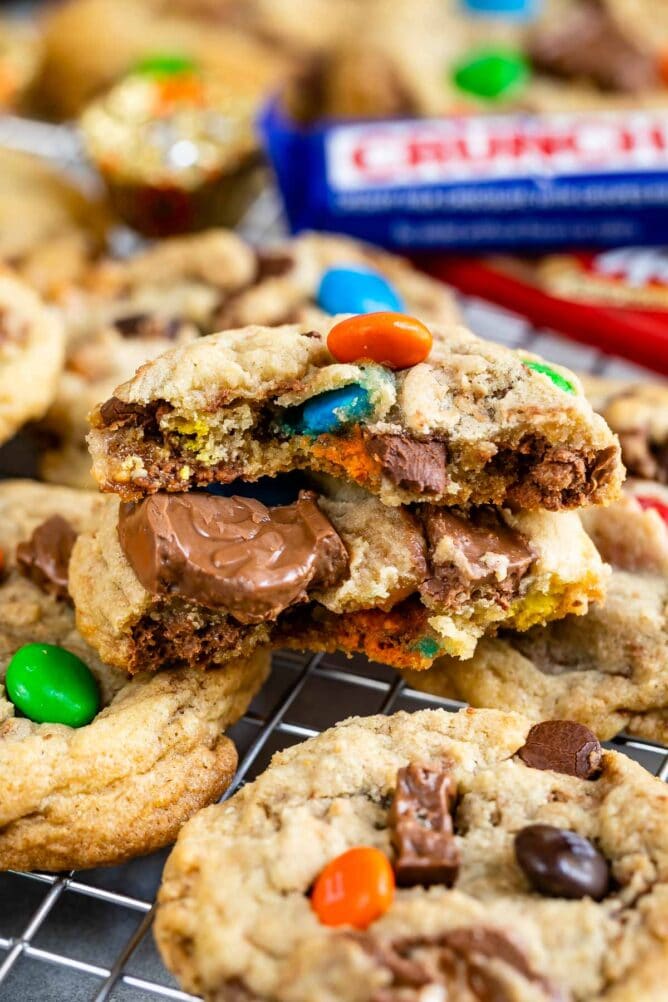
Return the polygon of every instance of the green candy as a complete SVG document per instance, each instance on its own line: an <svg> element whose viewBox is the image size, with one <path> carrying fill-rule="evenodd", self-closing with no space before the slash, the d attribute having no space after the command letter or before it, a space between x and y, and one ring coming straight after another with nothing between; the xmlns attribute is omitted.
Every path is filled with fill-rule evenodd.
<svg viewBox="0 0 668 1002"><path fill-rule="evenodd" d="M58 723L73 727L80 727L89 723L96 715L100 706L100 695L97 681L83 661L67 649L49 644L30 643L23 646L16 651L8 665L5 683L7 694L14 705L28 718L37 723Z"/></svg>
<svg viewBox="0 0 668 1002"><path fill-rule="evenodd" d="M456 66L453 73L453 80L460 90L478 97L492 100L502 97L506 97L526 86L530 73L528 63L518 51L497 49L476 51Z"/></svg>
<svg viewBox="0 0 668 1002"><path fill-rule="evenodd" d="M186 55L171 53L155 53L142 58L134 67L134 72L158 78L162 78L193 73L197 71L198 67L196 61Z"/></svg>
<svg viewBox="0 0 668 1002"><path fill-rule="evenodd" d="M532 370L545 375L552 381L555 386L564 391L573 394L575 393L575 387L572 383L549 366L544 363L533 361L523 361L524 366Z"/></svg>

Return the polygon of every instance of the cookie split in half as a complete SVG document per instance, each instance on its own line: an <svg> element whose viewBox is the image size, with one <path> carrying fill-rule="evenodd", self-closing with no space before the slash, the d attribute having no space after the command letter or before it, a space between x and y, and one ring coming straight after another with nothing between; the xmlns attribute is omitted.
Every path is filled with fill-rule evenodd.
<svg viewBox="0 0 668 1002"><path fill-rule="evenodd" d="M80 632L107 662L132 671L159 669L163 664L207 667L225 663L269 641L279 646L357 652L398 667L427 668L443 650L459 657L470 657L480 636L504 622L520 630L570 612L584 614L590 601L602 598L606 570L574 512L513 512L488 506L472 509L444 509L428 504L388 508L373 495L325 477L291 504L267 506L242 492L227 497L201 492L157 493L135 502L110 502L94 531L81 534L72 557L71 584Z"/></svg>
<svg viewBox="0 0 668 1002"><path fill-rule="evenodd" d="M385 1002L502 999L532 1002L628 1000L653 1002L662 996L668 975L668 935L664 924L668 887L668 806L664 784L622 754L602 749L588 729L564 720L534 725L521 714L468 710L454 714L435 710L354 719L276 755L268 769L226 803L205 809L184 827L165 868L154 932L163 958L185 989L215 1002Z"/></svg>
<svg viewBox="0 0 668 1002"><path fill-rule="evenodd" d="M230 784L238 760L233 743L222 732L242 715L268 673L269 656L265 649L229 665L224 672L163 671L158 674L140 674L131 680L100 660L75 629L73 610L67 594L68 553L77 532L90 528L110 501L97 495L23 481L7 481L0 485L0 545L5 559L0 588L0 762L3 778L0 800L0 869L57 870L117 864L171 843L182 824L200 808L216 800ZM7 666L25 644L52 645L75 654L95 680L101 706L91 722L78 727L35 721L19 714L4 685ZM35 672L21 696L36 703ZM52 677L59 689L58 671Z"/></svg>
<svg viewBox="0 0 668 1002"><path fill-rule="evenodd" d="M175 491L240 478L248 480L297 468L328 473L364 487L388 505L421 502L443 505L490 504L557 511L615 499L622 477L618 442L600 417L594 414L573 373L479 339L461 327L432 328L433 347L425 361L399 371L374 362L337 362L328 349L329 323L315 329L304 325L224 331L169 352L144 367L92 413L89 441L95 478L103 490L117 492L127 501L162 490Z"/></svg>

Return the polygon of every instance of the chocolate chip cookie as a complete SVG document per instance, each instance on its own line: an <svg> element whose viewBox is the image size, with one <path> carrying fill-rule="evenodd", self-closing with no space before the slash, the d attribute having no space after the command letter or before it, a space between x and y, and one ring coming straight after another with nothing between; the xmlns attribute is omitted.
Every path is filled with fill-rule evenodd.
<svg viewBox="0 0 668 1002"><path fill-rule="evenodd" d="M626 484L624 498L606 510L592 510L584 514L582 520L604 559L613 566L604 604L593 606L583 619L571 617L522 634L507 632L479 643L473 659L462 665L450 658L441 659L429 672L404 674L410 685L430 693L466 701L475 706L515 708L535 719L550 716L566 716L590 727L603 740L621 731L667 743L668 739L668 532L668 489L658 484L632 480Z"/></svg>
<svg viewBox="0 0 668 1002"><path fill-rule="evenodd" d="M180 491L190 487L305 468L346 478L375 494L387 505L425 501L448 506L460 504L508 504L517 508L558 510L609 501L617 495L622 476L618 443L601 418L593 413L576 377L567 370L479 339L461 326L426 327L401 313L380 312L346 320L268 328L255 326L219 333L169 352L144 367L92 413L89 441L95 477L100 487L130 500L161 490ZM401 355L386 360L389 345ZM406 346L419 348L418 354L406 355Z"/></svg>
<svg viewBox="0 0 668 1002"><path fill-rule="evenodd" d="M485 507L465 511L420 504L415 510L387 507L369 493L329 480L287 505L267 506L251 496L224 497L197 492L155 494L137 502L110 503L94 532L82 534L74 549L70 577L80 631L106 661L130 671L170 664L208 667L248 653L260 643L329 650L360 651L385 663L420 669L429 667L441 651L470 658L479 636L505 622L520 630L570 612L581 614L604 593L605 569L574 513L517 513Z"/></svg>
<svg viewBox="0 0 668 1002"><path fill-rule="evenodd" d="M659 383L633 383L626 381L585 376L583 383L586 393L594 408L602 415L613 431L617 433L621 445L623 462L631 476L668 483L668 385Z"/></svg>
<svg viewBox="0 0 668 1002"><path fill-rule="evenodd" d="M663 784L622 754L603 750L586 727L562 719L534 725L517 713L465 710L455 715L435 710L385 717L353 718L309 741L278 753L265 773L225 804L206 808L184 827L165 868L154 933L164 960L186 990L218 1002L438 1002L486 999L543 1002L560 1000L656 1002L663 996L668 972L668 934L665 923L668 888L668 802Z"/></svg>
<svg viewBox="0 0 668 1002"><path fill-rule="evenodd" d="M88 413L145 363L172 348L224 327L256 322L275 324L289 319L320 323L327 315L318 300L323 277L344 268L375 288L375 298L370 305L378 306L378 287L430 322L452 322L457 316L451 292L442 284L423 275L401 259L354 240L325 235L305 234L271 250L255 251L236 234L219 228L191 237L167 239L123 261L105 260L88 270L84 280L62 295L68 334L66 363L56 398L42 425L44 446L41 456L41 474L48 481L80 487L92 487L91 463L85 441ZM323 302L330 308L338 305L331 295ZM356 304L362 312L370 304L362 299Z"/></svg>
<svg viewBox="0 0 668 1002"><path fill-rule="evenodd" d="M64 357L64 330L59 320L30 288L10 272L0 270L0 443L5 442L27 421L41 417L53 400Z"/></svg>
<svg viewBox="0 0 668 1002"><path fill-rule="evenodd" d="M170 843L184 821L198 809L218 798L228 785L236 767L236 750L222 730L240 717L267 674L269 657L264 650L228 666L225 672L168 671L138 675L132 680L100 660L77 632L68 587L68 558L77 533L95 522L108 503L98 495L23 481L4 481L0 487L0 546L3 558L0 599L0 759L3 781L0 797L0 869L69 869L119 863ZM86 699L89 703L84 724L80 712Z"/></svg>

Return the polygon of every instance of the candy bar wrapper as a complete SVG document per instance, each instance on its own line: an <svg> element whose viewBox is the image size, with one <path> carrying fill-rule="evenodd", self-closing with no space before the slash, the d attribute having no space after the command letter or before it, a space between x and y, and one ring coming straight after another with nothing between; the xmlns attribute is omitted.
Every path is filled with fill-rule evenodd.
<svg viewBox="0 0 668 1002"><path fill-rule="evenodd" d="M593 252L557 253L531 257L491 257L480 260L446 256L431 256L423 262L432 273L467 294L478 296L525 316L537 327L546 327L668 375L668 247L631 246Z"/></svg>
<svg viewBox="0 0 668 1002"><path fill-rule="evenodd" d="M292 230L310 228L342 232L402 251L439 250L479 251L619 246L626 244L659 244L664 241L668 222L668 116L661 110L451 117L431 119L329 122L302 127L287 116L277 98L264 107L259 126L278 181Z"/></svg>

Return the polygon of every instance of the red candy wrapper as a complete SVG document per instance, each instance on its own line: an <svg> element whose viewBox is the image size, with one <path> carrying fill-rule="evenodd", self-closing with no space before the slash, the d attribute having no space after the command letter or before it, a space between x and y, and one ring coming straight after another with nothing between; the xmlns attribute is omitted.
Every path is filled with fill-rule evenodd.
<svg viewBox="0 0 668 1002"><path fill-rule="evenodd" d="M467 294L478 296L526 317L533 325L553 329L581 342L592 345L668 375L668 248L626 247L607 251L589 253L557 254L534 258L491 258L480 260L453 258L433 258L423 263L430 272Z"/></svg>

